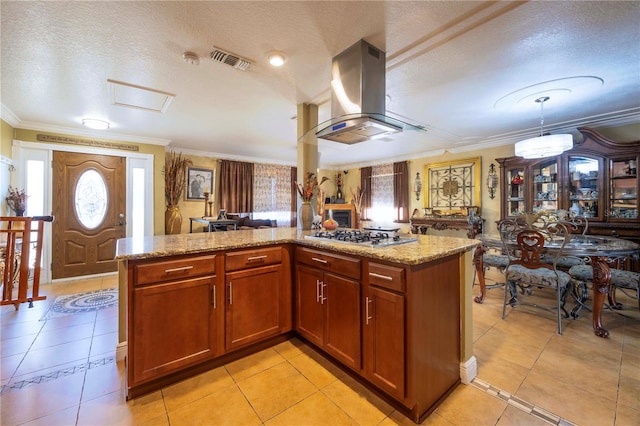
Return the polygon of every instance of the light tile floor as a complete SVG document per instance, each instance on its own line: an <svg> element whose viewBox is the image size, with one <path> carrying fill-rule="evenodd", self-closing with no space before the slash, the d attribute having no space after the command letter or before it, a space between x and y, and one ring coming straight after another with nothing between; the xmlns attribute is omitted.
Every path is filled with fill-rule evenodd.
<svg viewBox="0 0 640 426"><path fill-rule="evenodd" d="M117 282L115 276L42 286L48 298L29 309L25 304L16 312L11 305L1 309L1 424L5 426L24 425L386 425L414 424L299 340L295 339L128 402L124 401L124 363L115 361L117 334L117 312L115 308L43 321L39 320L58 295L115 287ZM554 314L524 307L510 310L505 320L501 319L502 289L491 289L483 305L473 304L474 332L474 352L478 360L478 377L471 385L459 385L423 424L430 425L537 425L548 424L607 425L640 425L640 312L632 299L619 295L626 309L620 313L605 311L602 317L612 336L604 340L593 335L589 313L584 311L578 320L566 320L563 336L557 335Z"/></svg>

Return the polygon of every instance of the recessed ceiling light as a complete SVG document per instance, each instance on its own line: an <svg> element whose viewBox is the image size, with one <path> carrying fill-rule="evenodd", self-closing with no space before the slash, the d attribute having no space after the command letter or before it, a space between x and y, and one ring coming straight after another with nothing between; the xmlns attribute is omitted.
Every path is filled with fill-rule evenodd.
<svg viewBox="0 0 640 426"><path fill-rule="evenodd" d="M268 55L269 62L272 66L276 67L280 67L281 66L285 63L287 58L286 57L282 52L278 52L274 51L275 52L270 52Z"/></svg>
<svg viewBox="0 0 640 426"><path fill-rule="evenodd" d="M101 120L97 119L86 118L82 119L82 124L90 128L98 130L104 130L109 129L110 125L110 123L106 121Z"/></svg>

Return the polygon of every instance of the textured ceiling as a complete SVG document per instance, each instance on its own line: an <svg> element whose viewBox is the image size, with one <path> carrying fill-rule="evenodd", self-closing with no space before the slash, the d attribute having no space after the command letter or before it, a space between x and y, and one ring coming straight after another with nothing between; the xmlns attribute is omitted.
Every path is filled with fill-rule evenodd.
<svg viewBox="0 0 640 426"><path fill-rule="evenodd" d="M603 127L640 122L640 2L468 2L402 1L346 2L332 1L129 2L1 1L1 117L14 127L129 141L164 144L191 153L225 158L296 164L296 105L303 103L319 104L321 121L330 118L330 59L362 38L387 53L387 114L427 128L427 133L406 132L397 139L346 146L323 145L320 158L321 167L365 164L452 151L469 151L512 142L539 134L540 108L533 100L544 94L552 98L545 105L545 132L574 132L581 125ZM164 113L115 105L109 79L174 95ZM214 45L253 62L247 72L208 59ZM107 120L112 128L103 132L89 131L80 124L83 116ZM274 50L285 52L289 60L279 69L268 66L267 53ZM181 57L186 50L201 56L199 65L188 65Z"/></svg>

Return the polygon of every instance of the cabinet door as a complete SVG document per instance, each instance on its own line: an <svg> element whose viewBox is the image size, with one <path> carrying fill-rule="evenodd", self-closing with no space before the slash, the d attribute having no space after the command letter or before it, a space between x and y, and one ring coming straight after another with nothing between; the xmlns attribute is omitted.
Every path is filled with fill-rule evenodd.
<svg viewBox="0 0 640 426"><path fill-rule="evenodd" d="M506 191L506 216L515 216L523 212L527 211L528 206L526 204L525 199L526 195L525 190L526 179L525 174L525 166L517 165L505 169L506 183L505 187Z"/></svg>
<svg viewBox="0 0 640 426"><path fill-rule="evenodd" d="M366 375L371 382L398 399L403 399L405 395L405 310L405 303L404 296L369 285L365 302L365 351L364 355Z"/></svg>
<svg viewBox="0 0 640 426"><path fill-rule="evenodd" d="M559 200L560 196L558 182L558 164L554 158L553 160L541 162L532 166L532 175L531 179L532 188L532 211L536 212L540 210L557 210L559 205Z"/></svg>
<svg viewBox="0 0 640 426"><path fill-rule="evenodd" d="M616 158L611 160L610 165L611 172L610 191L610 199L608 209L608 217L610 222L619 221L637 221L640 207L640 197L638 196L640 189L637 166L638 160L638 156L628 156L623 158Z"/></svg>
<svg viewBox="0 0 640 426"><path fill-rule="evenodd" d="M226 274L225 278L226 290L226 335L225 342L228 350L249 344L280 333L280 301L281 293L280 289L282 265L275 265L246 270Z"/></svg>
<svg viewBox="0 0 640 426"><path fill-rule="evenodd" d="M134 382L140 382L149 379L154 379L216 355L216 324L214 312L217 308L215 300L215 276L205 277L137 288L133 292L133 334L132 338L133 354L131 358Z"/></svg>
<svg viewBox="0 0 640 426"><path fill-rule="evenodd" d="M603 164L601 159L591 158L584 156L569 155L568 160L569 180L569 203L566 208L574 215L581 216L598 221L603 219L603 210L601 200L604 195L604 191L600 183L603 181L602 171L604 170Z"/></svg>
<svg viewBox="0 0 640 426"><path fill-rule="evenodd" d="M296 330L303 336L313 343L319 346L323 346L323 306L320 302L321 288L323 277L323 272L303 265L297 265L296 270Z"/></svg>
<svg viewBox="0 0 640 426"><path fill-rule="evenodd" d="M347 365L355 369L361 369L361 326L360 303L360 282L342 277L329 273L324 273L321 295L321 302L324 306L325 313L324 324L324 344L325 350Z"/></svg>

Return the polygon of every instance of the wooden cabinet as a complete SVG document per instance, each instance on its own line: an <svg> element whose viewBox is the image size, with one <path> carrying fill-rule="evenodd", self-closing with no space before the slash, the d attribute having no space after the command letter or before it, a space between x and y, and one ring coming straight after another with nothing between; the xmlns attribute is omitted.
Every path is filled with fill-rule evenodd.
<svg viewBox="0 0 640 426"><path fill-rule="evenodd" d="M368 267L368 283L365 294L364 337L364 363L366 377L379 388L399 399L403 399L405 395L405 362L398 362L405 359L405 289L406 285L404 268L369 262Z"/></svg>
<svg viewBox="0 0 640 426"><path fill-rule="evenodd" d="M297 265L296 270L296 329L302 336L323 349L346 365L357 370L361 368L361 331L360 298L361 287L360 280L360 259L317 250L298 247L296 254Z"/></svg>
<svg viewBox="0 0 640 426"><path fill-rule="evenodd" d="M216 356L219 352L217 341L218 326L216 316L218 306L216 276L216 255L185 257L133 262L129 269L133 285L129 295L129 336L130 354L128 358L128 382L135 384L165 375Z"/></svg>
<svg viewBox="0 0 640 426"><path fill-rule="evenodd" d="M280 247L265 248L237 251L226 253L225 296L225 350L232 350L280 334L290 329L290 317L291 305L290 292L286 290L290 282L285 274L289 268L283 269L282 261L284 249Z"/></svg>
<svg viewBox="0 0 640 426"><path fill-rule="evenodd" d="M640 186L637 170L637 165L640 160L640 142L619 143L607 139L594 130L586 128L579 128L584 140L557 157L530 160L514 157L497 159L501 169L501 218L512 217L523 212L563 209L587 218L589 223L589 233L615 235L625 238L640 240L640 219L638 215Z"/></svg>

